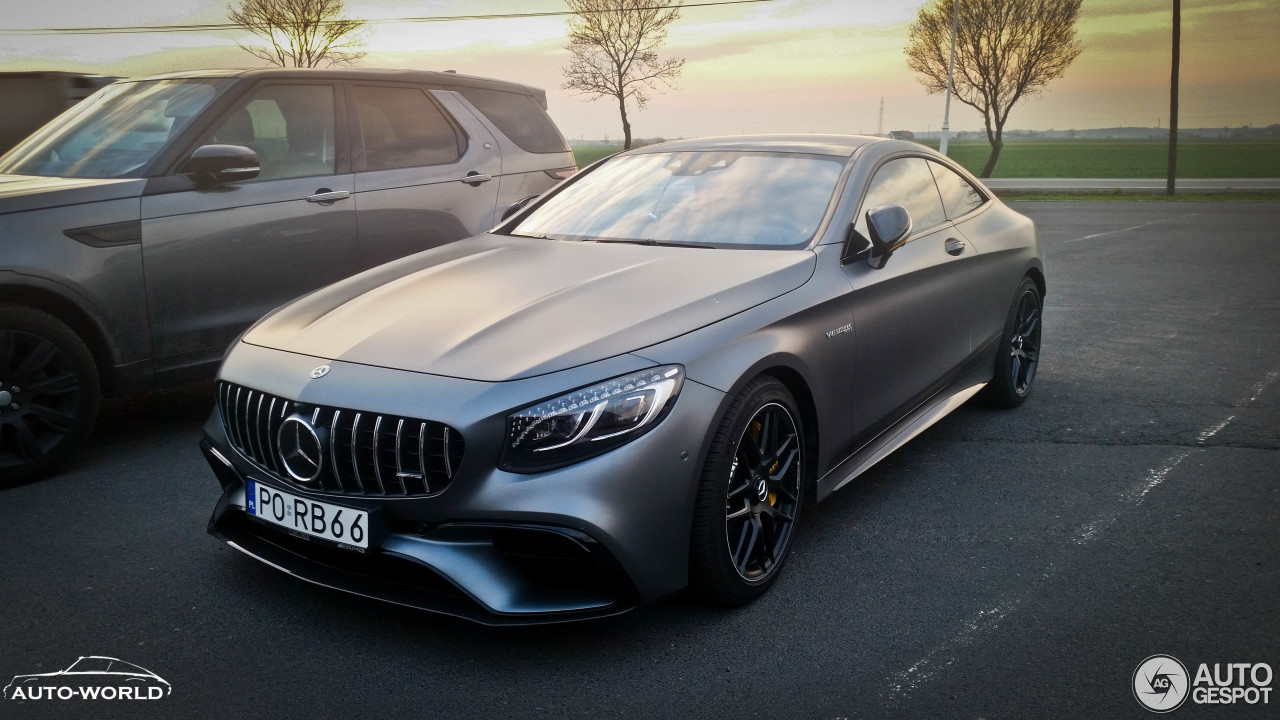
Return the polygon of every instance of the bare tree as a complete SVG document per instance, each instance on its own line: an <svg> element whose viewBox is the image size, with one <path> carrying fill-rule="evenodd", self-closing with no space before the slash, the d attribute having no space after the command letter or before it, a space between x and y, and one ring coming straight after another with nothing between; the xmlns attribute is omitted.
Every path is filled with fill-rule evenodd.
<svg viewBox="0 0 1280 720"><path fill-rule="evenodd" d="M1013 106L1023 98L1039 94L1050 81L1061 76L1081 52L1075 27L1083 0L935 0L922 8L909 30L910 38L905 50L910 68L920 74L920 82L930 94L947 89L947 72L954 1L958 3L959 20L956 41L954 91L956 99L977 109L983 116L991 151L980 177L988 178L996 165L1003 145L1002 133Z"/></svg>
<svg viewBox="0 0 1280 720"><path fill-rule="evenodd" d="M683 58L659 59L657 51L667 39L667 27L680 17L680 0L668 4L658 0L566 0L573 17L569 21L569 43L565 48L571 52L570 64L563 69L567 79L562 88L593 96L592 100L610 96L617 100L622 123L625 149L631 149L632 137L626 102L631 99L639 110L646 107L650 91L658 89L658 81L670 87L679 76L685 62Z"/></svg>
<svg viewBox="0 0 1280 720"><path fill-rule="evenodd" d="M364 25L366 21L340 18L344 8L342 0L241 0L239 7L228 5L229 20L246 30L267 40L271 48L240 46L255 56L281 67L314 67L324 64L349 64L364 56L364 52L358 50L359 41L351 35Z"/></svg>

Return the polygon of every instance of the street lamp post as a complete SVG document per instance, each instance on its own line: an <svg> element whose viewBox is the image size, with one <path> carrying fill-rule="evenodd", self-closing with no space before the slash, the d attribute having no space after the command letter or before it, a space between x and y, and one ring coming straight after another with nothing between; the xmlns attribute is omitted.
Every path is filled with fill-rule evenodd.
<svg viewBox="0 0 1280 720"><path fill-rule="evenodd" d="M941 131L941 137L939 150L941 154L946 155L947 151L949 135L949 112L951 96L953 89L953 81L956 39L958 23L958 0L953 0L953 23L951 39L950 59L948 69L948 82L943 121Z"/></svg>

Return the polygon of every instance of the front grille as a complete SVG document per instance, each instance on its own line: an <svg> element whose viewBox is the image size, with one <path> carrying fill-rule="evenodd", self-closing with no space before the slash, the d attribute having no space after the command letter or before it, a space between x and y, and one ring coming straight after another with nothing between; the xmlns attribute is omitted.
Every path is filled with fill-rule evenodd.
<svg viewBox="0 0 1280 720"><path fill-rule="evenodd" d="M340 494L399 497L433 495L445 489L456 474L463 458L464 444L461 435L447 425L438 422L295 402L229 382L218 382L217 403L230 442L241 453L276 478L302 487ZM295 415L304 418L325 437L320 475L311 483L296 483L283 466L278 438L280 428L287 418Z"/></svg>

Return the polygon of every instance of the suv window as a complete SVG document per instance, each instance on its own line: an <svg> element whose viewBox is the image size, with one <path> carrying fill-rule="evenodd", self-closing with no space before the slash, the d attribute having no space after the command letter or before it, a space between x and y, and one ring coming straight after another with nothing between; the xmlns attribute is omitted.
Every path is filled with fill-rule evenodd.
<svg viewBox="0 0 1280 720"><path fill-rule="evenodd" d="M222 122L209 137L211 142L249 147L258 154L260 165L258 180L268 180L331 174L335 173L334 110L333 87L328 85L269 85L259 89L243 104Z"/></svg>
<svg viewBox="0 0 1280 720"><path fill-rule="evenodd" d="M365 170L376 170L452 163L461 157L466 147L466 140L422 88L408 87L358 86L352 90L365 154Z"/></svg>
<svg viewBox="0 0 1280 720"><path fill-rule="evenodd" d="M109 85L56 118L14 148L0 163L0 174L90 178L138 177L163 146L175 137L220 93L230 86L229 80L219 79L181 79L123 82Z"/></svg>
<svg viewBox="0 0 1280 720"><path fill-rule="evenodd" d="M497 128L521 148L532 153L564 152L568 150L562 136L542 106L532 97L528 95L495 90L466 87L452 88L461 94L487 117Z"/></svg>
<svg viewBox="0 0 1280 720"><path fill-rule="evenodd" d="M912 220L913 235L946 222L946 217L933 176L925 159L916 157L892 159L876 171L865 196L855 227L866 237L866 211L878 206L897 205L906 208Z"/></svg>
<svg viewBox="0 0 1280 720"><path fill-rule="evenodd" d="M947 217L954 220L978 208L986 201L984 196L967 180L949 168L939 163L931 161L928 164L933 173L946 213Z"/></svg>

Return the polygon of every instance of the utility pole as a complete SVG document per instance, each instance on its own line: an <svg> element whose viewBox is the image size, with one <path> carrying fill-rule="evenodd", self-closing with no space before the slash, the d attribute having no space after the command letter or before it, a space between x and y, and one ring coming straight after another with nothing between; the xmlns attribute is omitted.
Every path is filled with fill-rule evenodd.
<svg viewBox="0 0 1280 720"><path fill-rule="evenodd" d="M1176 162L1177 158L1178 98L1180 49L1180 0L1172 0L1173 6L1172 39L1172 64L1171 68L1170 119L1168 149L1166 194L1175 195Z"/></svg>
<svg viewBox="0 0 1280 720"><path fill-rule="evenodd" d="M947 90L939 150L942 155L947 155L949 131L949 111L951 95L953 91L953 79L958 18L958 0L953 0L953 25L952 29L950 57L948 71L948 81Z"/></svg>
<svg viewBox="0 0 1280 720"><path fill-rule="evenodd" d="M879 116L877 128L877 136L883 136L883 126L884 104L884 100L883 96L880 100Z"/></svg>

